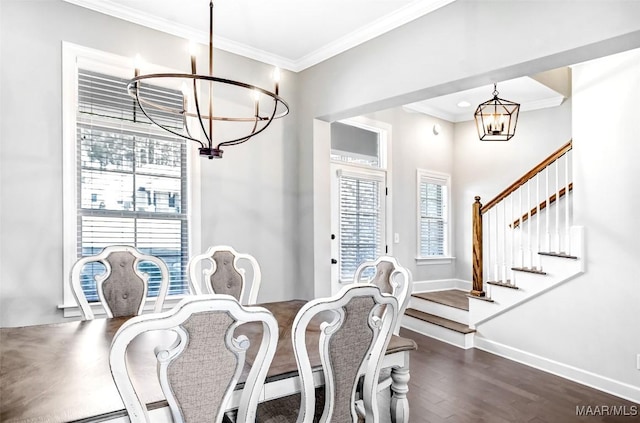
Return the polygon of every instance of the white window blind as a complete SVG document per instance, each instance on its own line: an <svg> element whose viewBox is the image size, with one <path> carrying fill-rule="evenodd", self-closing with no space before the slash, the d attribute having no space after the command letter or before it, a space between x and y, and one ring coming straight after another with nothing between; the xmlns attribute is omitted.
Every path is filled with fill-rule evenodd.
<svg viewBox="0 0 640 423"><path fill-rule="evenodd" d="M159 129L151 125L126 92L127 80L83 69L78 69L78 107L76 115L77 229L77 257L97 254L107 245L122 244L134 246L143 252L159 257L166 262L170 273L169 295L188 293L186 269L188 259L187 180L186 146L183 140L167 136ZM98 301L94 276L104 271L103 265L95 264L85 268L82 274L82 285L89 300ZM157 98L170 107L180 108L182 104L182 93L159 87L148 86L144 89L153 91ZM140 263L140 270L150 275L149 296L157 296L160 279L159 269L150 263ZM168 125L179 127L182 122L167 115L158 117Z"/></svg>
<svg viewBox="0 0 640 423"><path fill-rule="evenodd" d="M443 257L449 255L448 246L449 186L449 179L448 175L437 174L430 172L418 170L418 211L419 215L418 230L419 234L418 251L418 257Z"/></svg>
<svg viewBox="0 0 640 423"><path fill-rule="evenodd" d="M366 260L373 260L383 253L384 235L383 231L384 217L384 178L373 177L342 172L339 176L339 245L340 281L348 281L352 280L356 269L360 263Z"/></svg>

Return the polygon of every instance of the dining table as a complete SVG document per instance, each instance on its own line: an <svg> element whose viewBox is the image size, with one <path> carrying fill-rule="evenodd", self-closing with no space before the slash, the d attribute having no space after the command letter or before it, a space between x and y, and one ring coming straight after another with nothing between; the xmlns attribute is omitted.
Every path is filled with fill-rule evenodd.
<svg viewBox="0 0 640 423"><path fill-rule="evenodd" d="M113 421L128 421L127 413L113 380L109 365L110 346L114 335L127 318L97 318L92 320L68 322L0 329L0 422L41 422L46 423ZM279 336L275 354L268 371L260 401L266 401L299 392L299 378L291 338L293 320L306 301L302 299L258 304L275 315L279 328ZM130 345L127 351L128 366L141 396L152 415L170 416L167 403L158 382L157 365L154 349L159 342L169 342L173 332L153 331L138 336ZM390 386L391 390L390 417L392 422L409 422L408 388L410 352L418 348L413 340L393 335L388 345L381 367L390 369ZM310 356L317 386L323 383L319 354L311 351ZM244 330L249 339L261 336L256 327L248 325ZM307 331L308 342L317 342L320 331L311 327ZM228 409L237 408L239 395L233 395ZM247 366L251 363L250 350L247 354Z"/></svg>

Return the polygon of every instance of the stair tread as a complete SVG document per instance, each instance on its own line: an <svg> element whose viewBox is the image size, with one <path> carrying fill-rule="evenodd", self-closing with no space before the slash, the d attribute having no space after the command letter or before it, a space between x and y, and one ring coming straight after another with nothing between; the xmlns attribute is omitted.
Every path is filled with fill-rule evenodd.
<svg viewBox="0 0 640 423"><path fill-rule="evenodd" d="M482 296L471 295L467 295L468 298L475 299L487 302L494 302L494 300L489 297L485 296L480 297Z"/></svg>
<svg viewBox="0 0 640 423"><path fill-rule="evenodd" d="M467 334L475 332L475 330L470 328L466 325L457 322L438 316L420 311L415 309L410 308L405 311L406 315L413 317L420 320L452 330L463 334Z"/></svg>
<svg viewBox="0 0 640 423"><path fill-rule="evenodd" d="M578 259L578 257L561 252L538 252L539 255L555 257L571 259Z"/></svg>
<svg viewBox="0 0 640 423"><path fill-rule="evenodd" d="M512 267L511 269L515 271L520 271L528 273L543 275L546 275L547 273L543 271L537 269L522 267Z"/></svg>
<svg viewBox="0 0 640 423"><path fill-rule="evenodd" d="M452 289L450 290L446 290L411 294L414 297L441 304L455 308L468 311L469 308L467 296L468 292L456 289Z"/></svg>
<svg viewBox="0 0 640 423"><path fill-rule="evenodd" d="M507 280L507 283L506 283L499 281L491 281L485 282L490 285L504 287L512 289L519 289L518 287L510 283L510 280Z"/></svg>

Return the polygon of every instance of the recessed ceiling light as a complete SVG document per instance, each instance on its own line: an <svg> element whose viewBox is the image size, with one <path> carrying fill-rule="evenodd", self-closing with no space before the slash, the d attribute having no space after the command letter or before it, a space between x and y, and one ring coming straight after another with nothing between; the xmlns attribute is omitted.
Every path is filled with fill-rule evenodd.
<svg viewBox="0 0 640 423"><path fill-rule="evenodd" d="M464 101L464 100L457 103L457 106L461 108L466 108L471 106L471 105L468 101Z"/></svg>

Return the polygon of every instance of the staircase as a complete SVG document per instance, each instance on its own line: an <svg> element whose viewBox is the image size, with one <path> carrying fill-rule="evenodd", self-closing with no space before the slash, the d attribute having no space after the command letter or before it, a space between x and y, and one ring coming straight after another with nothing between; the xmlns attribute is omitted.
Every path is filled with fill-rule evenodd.
<svg viewBox="0 0 640 423"><path fill-rule="evenodd" d="M404 327L462 348L468 349L474 346L473 341L475 330L469 327L469 304L468 291L456 289L445 290L412 294L411 300L403 318L402 325Z"/></svg>
<svg viewBox="0 0 640 423"><path fill-rule="evenodd" d="M473 347L476 329L485 322L525 302L530 301L556 286L584 272L584 232L582 227L572 226L571 203L572 182L569 177L571 173L571 151L572 145L571 141L543 161L483 207L478 196L473 206L473 279L471 290L448 289L430 292L414 293L402 322L404 327L466 349Z"/></svg>

